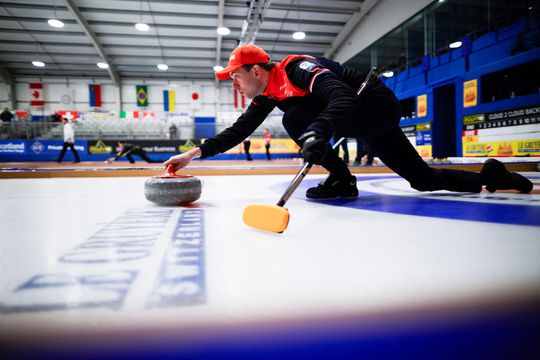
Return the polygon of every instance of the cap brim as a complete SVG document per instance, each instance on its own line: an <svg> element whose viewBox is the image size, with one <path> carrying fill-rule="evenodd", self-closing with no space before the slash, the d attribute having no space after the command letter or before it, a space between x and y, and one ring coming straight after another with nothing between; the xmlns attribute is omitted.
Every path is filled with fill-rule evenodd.
<svg viewBox="0 0 540 360"><path fill-rule="evenodd" d="M236 70L242 66L243 65L234 65L232 66L228 66L222 70L217 72L215 72L215 76L220 80L225 80L230 79L230 72Z"/></svg>

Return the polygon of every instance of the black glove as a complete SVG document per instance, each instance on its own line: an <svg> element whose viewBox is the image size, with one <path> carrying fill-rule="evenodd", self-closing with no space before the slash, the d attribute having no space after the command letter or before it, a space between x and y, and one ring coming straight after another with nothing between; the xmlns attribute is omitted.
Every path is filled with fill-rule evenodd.
<svg viewBox="0 0 540 360"><path fill-rule="evenodd" d="M327 143L324 138L313 131L311 131L301 135L298 140L302 143L302 148L301 152L303 156L305 161L316 164L321 164L324 160L326 156L328 149Z"/></svg>

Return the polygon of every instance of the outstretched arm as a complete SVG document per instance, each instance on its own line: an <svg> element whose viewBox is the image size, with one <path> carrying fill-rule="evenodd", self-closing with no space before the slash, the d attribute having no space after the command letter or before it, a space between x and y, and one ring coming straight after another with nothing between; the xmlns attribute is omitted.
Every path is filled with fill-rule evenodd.
<svg viewBox="0 0 540 360"><path fill-rule="evenodd" d="M198 146L186 152L175 156L173 156L162 164L166 167L171 164L175 165L174 166L174 170L176 171L187 166L191 161L195 158L201 157L201 150Z"/></svg>

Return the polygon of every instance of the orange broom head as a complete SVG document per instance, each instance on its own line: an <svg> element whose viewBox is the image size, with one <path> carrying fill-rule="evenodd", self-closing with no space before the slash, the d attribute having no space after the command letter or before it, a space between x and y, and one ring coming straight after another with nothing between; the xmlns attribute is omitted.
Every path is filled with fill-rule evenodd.
<svg viewBox="0 0 540 360"><path fill-rule="evenodd" d="M287 209L276 205L249 205L244 209L243 218L244 223L247 225L257 229L274 232L281 233L287 228L289 220L289 213Z"/></svg>

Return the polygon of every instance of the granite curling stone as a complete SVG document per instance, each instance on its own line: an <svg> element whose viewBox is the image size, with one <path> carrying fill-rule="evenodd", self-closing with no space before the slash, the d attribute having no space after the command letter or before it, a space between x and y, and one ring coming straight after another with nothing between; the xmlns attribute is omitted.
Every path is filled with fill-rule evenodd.
<svg viewBox="0 0 540 360"><path fill-rule="evenodd" d="M202 189L201 181L197 178L190 175L179 175L175 173L173 165L169 165L165 173L161 175L150 178L145 181L144 193L147 200L160 205L186 205L199 199L201 195Z"/></svg>

